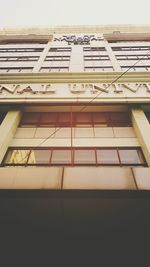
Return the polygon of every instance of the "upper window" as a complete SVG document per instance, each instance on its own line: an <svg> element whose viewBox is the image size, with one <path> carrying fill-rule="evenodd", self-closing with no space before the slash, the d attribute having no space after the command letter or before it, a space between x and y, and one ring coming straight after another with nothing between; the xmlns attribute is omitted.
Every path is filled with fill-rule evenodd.
<svg viewBox="0 0 150 267"><path fill-rule="evenodd" d="M25 48L21 47L23 48L0 48L0 54L3 53L7 53L7 52L9 53L14 52L18 52L16 53L21 52L19 53L26 52L42 52L43 50L43 48Z"/></svg>
<svg viewBox="0 0 150 267"><path fill-rule="evenodd" d="M47 56L45 59L45 61L69 61L70 60L70 56L66 56L62 55L63 56L59 55L56 55L58 56L54 55L52 56Z"/></svg>
<svg viewBox="0 0 150 267"><path fill-rule="evenodd" d="M12 73L24 72L25 73L32 72L33 68L29 67L4 67L6 68L0 67L0 73L9 73L7 72Z"/></svg>
<svg viewBox="0 0 150 267"><path fill-rule="evenodd" d="M124 55L116 55L117 60L138 60L142 59L142 61L145 60L149 60L150 59L150 55L141 55L143 54L139 55L141 54L134 55L136 54L131 55L133 54L129 55L130 54L126 55L128 54Z"/></svg>
<svg viewBox="0 0 150 267"><path fill-rule="evenodd" d="M0 56L0 62L11 62L18 61L16 62L23 61L38 61L39 57L38 56L34 57L36 56L28 56L30 57L26 56L17 57L15 56L11 57L13 56L8 57L2 56L4 57Z"/></svg>
<svg viewBox="0 0 150 267"><path fill-rule="evenodd" d="M22 120L21 119L20 127L72 127L95 127L93 126L108 127L114 126L126 127L131 126L131 123L129 115L127 112L108 112L110 113L102 112L75 112L71 113L67 112L48 112L46 113L24 113Z"/></svg>
<svg viewBox="0 0 150 267"><path fill-rule="evenodd" d="M69 47L51 47L49 51L50 52L71 52L71 49L73 48Z"/></svg>
<svg viewBox="0 0 150 267"><path fill-rule="evenodd" d="M50 66L48 67L42 67L40 70L40 72L47 72L45 73L52 72L68 72L69 71L69 67L65 66Z"/></svg>
<svg viewBox="0 0 150 267"><path fill-rule="evenodd" d="M121 69L124 71L126 71L130 69L130 71L140 71L138 72L142 71L140 72L145 71L150 71L150 65L137 66L137 65L134 67L131 66L133 65L129 65L127 66L121 66Z"/></svg>
<svg viewBox="0 0 150 267"><path fill-rule="evenodd" d="M150 50L150 46L121 46L119 47L112 47L112 50L115 51L146 51Z"/></svg>
<svg viewBox="0 0 150 267"><path fill-rule="evenodd" d="M150 55L147 53L150 52L150 46L123 46L121 47L112 47L113 50L115 54L116 59L117 59L120 66L123 71L129 70L130 71L149 71L150 69ZM147 51L149 52L146 52Z"/></svg>
<svg viewBox="0 0 150 267"><path fill-rule="evenodd" d="M91 71L91 72L95 71L99 72L108 71L113 71L113 67L109 57L105 48L106 47L85 47L83 48L84 62L84 71Z"/></svg>
<svg viewBox="0 0 150 267"><path fill-rule="evenodd" d="M84 60L87 61L93 60L94 62L94 60L97 61L105 61L110 60L108 55L84 55Z"/></svg>
<svg viewBox="0 0 150 267"><path fill-rule="evenodd" d="M70 62L71 52L71 48L67 47L51 47L44 61L40 70L40 72L68 72L69 70Z"/></svg>
<svg viewBox="0 0 150 267"><path fill-rule="evenodd" d="M84 46L83 51L106 51L106 48L104 47L85 47Z"/></svg>

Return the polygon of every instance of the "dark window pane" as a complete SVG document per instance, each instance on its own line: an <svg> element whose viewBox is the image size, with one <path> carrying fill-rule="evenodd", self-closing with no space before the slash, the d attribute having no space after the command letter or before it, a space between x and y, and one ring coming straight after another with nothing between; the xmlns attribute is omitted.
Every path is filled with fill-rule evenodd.
<svg viewBox="0 0 150 267"><path fill-rule="evenodd" d="M6 114L2 112L0 114L0 125L2 123L4 119Z"/></svg>
<svg viewBox="0 0 150 267"><path fill-rule="evenodd" d="M83 149L79 150L80 149L74 151L74 163L77 164L96 164L95 151L93 150L81 150Z"/></svg>
<svg viewBox="0 0 150 267"><path fill-rule="evenodd" d="M59 126L65 127L66 126L70 126L71 128L71 113L69 112L61 112L63 113L58 113L59 120L58 121Z"/></svg>
<svg viewBox="0 0 150 267"><path fill-rule="evenodd" d="M55 127L57 120L58 114L54 112L51 112L47 113L41 113L40 121L40 125L45 126L54 125Z"/></svg>
<svg viewBox="0 0 150 267"><path fill-rule="evenodd" d="M130 123L130 119L128 113L122 112L117 112L115 113L110 113L110 119L109 124L112 126L128 126L132 123Z"/></svg>
<svg viewBox="0 0 150 267"><path fill-rule="evenodd" d="M150 112L146 112L145 114L150 124Z"/></svg>
<svg viewBox="0 0 150 267"><path fill-rule="evenodd" d="M118 153L117 155L117 150L113 149L112 150L110 149L99 149L101 150L97 150L97 160L98 164L119 164Z"/></svg>
<svg viewBox="0 0 150 267"><path fill-rule="evenodd" d="M22 120L21 121L21 125L32 124L32 125L36 125L38 122L40 117L40 113L25 113L23 116Z"/></svg>
<svg viewBox="0 0 150 267"><path fill-rule="evenodd" d="M72 126L75 127L90 127L95 126L102 127L124 127L131 126L130 118L129 117L128 113L123 112L119 113L118 112L114 113L109 113L97 112L91 113L93 112L73 112L71 118L71 112L52 112L36 113L30 112L32 113L25 113L23 117L21 122L21 126L32 127L30 126L31 124L33 128L36 125L40 127L56 126L59 127L71 127L71 119L72 121Z"/></svg>

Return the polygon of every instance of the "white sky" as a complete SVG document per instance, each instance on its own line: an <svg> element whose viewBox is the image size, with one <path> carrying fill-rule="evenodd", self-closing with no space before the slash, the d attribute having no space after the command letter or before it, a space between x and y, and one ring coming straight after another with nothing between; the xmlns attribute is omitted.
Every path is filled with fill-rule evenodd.
<svg viewBox="0 0 150 267"><path fill-rule="evenodd" d="M0 0L0 6L1 10L0 15L0 28L7 27L37 26L70 25L91 25L114 24L150 24L150 0L107 0Z"/></svg>

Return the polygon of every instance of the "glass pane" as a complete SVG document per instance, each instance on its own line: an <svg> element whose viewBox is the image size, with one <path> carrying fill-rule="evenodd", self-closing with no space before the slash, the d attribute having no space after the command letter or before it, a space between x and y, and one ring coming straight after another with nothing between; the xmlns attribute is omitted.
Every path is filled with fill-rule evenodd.
<svg viewBox="0 0 150 267"><path fill-rule="evenodd" d="M74 163L77 164L96 164L95 151L93 150L75 150L74 153Z"/></svg>
<svg viewBox="0 0 150 267"><path fill-rule="evenodd" d="M85 112L82 112L74 114L76 123L78 123L76 124L82 123L80 124L85 123L91 124L92 122L91 115L92 114L87 112L83 113Z"/></svg>
<svg viewBox="0 0 150 267"><path fill-rule="evenodd" d="M41 125L43 126L47 126L51 125L55 126L57 121L58 114L54 112L50 112L48 113L41 113L40 122Z"/></svg>
<svg viewBox="0 0 150 267"><path fill-rule="evenodd" d="M52 155L51 163L54 164L71 164L71 150L65 149L67 150L53 150Z"/></svg>
<svg viewBox="0 0 150 267"><path fill-rule="evenodd" d="M59 118L59 127L61 124L62 128L64 126L71 126L71 116L70 112L63 112L58 114Z"/></svg>
<svg viewBox="0 0 150 267"><path fill-rule="evenodd" d="M120 159L122 164L140 164L141 162L141 161L139 157L138 153L136 149L134 150L124 149L126 150L117 150L119 151Z"/></svg>
<svg viewBox="0 0 150 267"><path fill-rule="evenodd" d="M14 164L26 164L29 156L30 150L10 150L7 155L5 161L5 163Z"/></svg>
<svg viewBox="0 0 150 267"><path fill-rule="evenodd" d="M32 150L31 154L30 155L28 163L39 164L48 164L50 162L51 150Z"/></svg>
<svg viewBox="0 0 150 267"><path fill-rule="evenodd" d="M132 123L130 123L130 119L128 113L116 113L118 112L110 114L110 124L113 126L128 126Z"/></svg>
<svg viewBox="0 0 150 267"><path fill-rule="evenodd" d="M119 164L119 161L117 151L115 149L111 150L112 149L105 150L101 149L103 150L97 150L97 160L98 164Z"/></svg>
<svg viewBox="0 0 150 267"><path fill-rule="evenodd" d="M31 124L29 123L33 124L37 124L39 120L40 116L40 113L25 113L23 116L22 120L21 121L21 125L26 124Z"/></svg>
<svg viewBox="0 0 150 267"><path fill-rule="evenodd" d="M108 114L104 113L93 113L93 120L95 124L100 124L104 126L107 126L108 116Z"/></svg>

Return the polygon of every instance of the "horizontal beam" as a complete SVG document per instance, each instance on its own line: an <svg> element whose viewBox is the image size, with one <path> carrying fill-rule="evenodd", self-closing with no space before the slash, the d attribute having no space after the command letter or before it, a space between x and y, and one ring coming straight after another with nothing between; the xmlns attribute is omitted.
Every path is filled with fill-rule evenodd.
<svg viewBox="0 0 150 267"><path fill-rule="evenodd" d="M107 83L116 82L120 83L124 82L150 82L150 72L129 72L125 74L121 77L119 76L124 72L116 72L94 73L90 72L86 73L82 72L73 73L69 72L70 73L34 73L4 74L0 74L0 83L4 84L19 83L72 83L85 83L83 82L92 83ZM117 81L115 80L118 79Z"/></svg>

